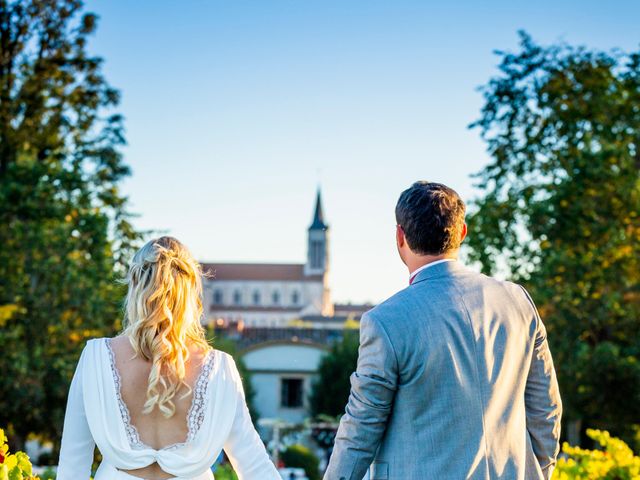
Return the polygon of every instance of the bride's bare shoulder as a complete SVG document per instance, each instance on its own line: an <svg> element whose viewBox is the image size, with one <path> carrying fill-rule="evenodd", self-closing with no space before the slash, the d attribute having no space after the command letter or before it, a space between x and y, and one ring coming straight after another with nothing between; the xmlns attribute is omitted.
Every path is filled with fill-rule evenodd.
<svg viewBox="0 0 640 480"><path fill-rule="evenodd" d="M107 342L117 358L131 358L135 356L135 352L129 340L129 338L123 335L119 335L111 338L106 338L106 342Z"/></svg>
<svg viewBox="0 0 640 480"><path fill-rule="evenodd" d="M114 348L122 348L125 346L129 346L130 348L130 343L127 337L126 337L122 335L120 335L113 337L104 339Z"/></svg>

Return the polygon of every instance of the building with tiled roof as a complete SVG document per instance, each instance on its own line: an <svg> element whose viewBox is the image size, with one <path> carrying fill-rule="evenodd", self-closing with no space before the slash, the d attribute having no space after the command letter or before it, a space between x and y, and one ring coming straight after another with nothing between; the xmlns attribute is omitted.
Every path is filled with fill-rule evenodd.
<svg viewBox="0 0 640 480"><path fill-rule="evenodd" d="M333 309L328 282L329 260L329 226L325 221L320 190L318 188L312 222L307 231L307 258L305 263L276 264L260 263L202 263L203 269L209 276L204 283L204 295L205 321L220 326L235 324L241 324L250 327L285 327L295 320L308 316L333 317Z"/></svg>

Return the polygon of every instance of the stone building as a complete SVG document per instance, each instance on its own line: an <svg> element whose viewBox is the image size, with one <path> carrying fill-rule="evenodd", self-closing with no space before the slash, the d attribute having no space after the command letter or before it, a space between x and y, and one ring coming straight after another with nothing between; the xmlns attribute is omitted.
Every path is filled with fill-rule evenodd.
<svg viewBox="0 0 640 480"><path fill-rule="evenodd" d="M292 321L307 316L316 316L329 317L333 316L333 308L328 281L329 263L329 226L325 221L320 190L318 188L312 222L307 231L307 258L305 263L272 264L268 263L202 263L203 270L213 275L204 282L204 300L205 322L223 326L235 323L257 327L284 327Z"/></svg>

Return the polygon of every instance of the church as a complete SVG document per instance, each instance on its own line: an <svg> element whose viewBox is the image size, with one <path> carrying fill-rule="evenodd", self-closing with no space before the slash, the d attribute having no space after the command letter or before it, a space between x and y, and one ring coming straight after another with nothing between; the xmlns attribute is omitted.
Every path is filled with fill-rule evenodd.
<svg viewBox="0 0 640 480"><path fill-rule="evenodd" d="M311 224L307 230L307 257L305 263L202 263L203 271L209 274L203 284L205 323L214 323L219 327L234 325L245 327L262 327L281 328L289 325L295 320L318 317L334 317L334 306L331 299L328 281L329 261L329 227L325 220L320 189L318 189Z"/></svg>
<svg viewBox="0 0 640 480"><path fill-rule="evenodd" d="M202 263L203 270L208 274L203 283L204 322L215 327L217 336L233 339L242 354L255 392L255 404L261 418L300 424L309 416L308 397L321 360L333 342L341 338L346 328L354 328L363 313L373 306L369 304L333 304L328 281L329 265L329 228L324 215L321 193L318 188L311 223L307 229L307 254L305 263ZM270 433L263 431L264 438L270 438Z"/></svg>

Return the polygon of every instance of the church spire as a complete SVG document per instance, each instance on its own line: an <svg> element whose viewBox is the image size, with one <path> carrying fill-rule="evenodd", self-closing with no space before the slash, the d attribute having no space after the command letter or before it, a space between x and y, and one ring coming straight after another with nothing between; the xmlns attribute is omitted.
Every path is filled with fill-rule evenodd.
<svg viewBox="0 0 640 480"><path fill-rule="evenodd" d="M325 275L329 267L329 250L328 246L329 240L329 227L325 220L322 206L321 193L320 188L318 188L316 198L313 221L308 230L307 261L305 267L305 275Z"/></svg>
<svg viewBox="0 0 640 480"><path fill-rule="evenodd" d="M313 221L308 230L326 230L328 227L324 220L323 207L322 209L321 192L319 186L317 190L316 202Z"/></svg>

